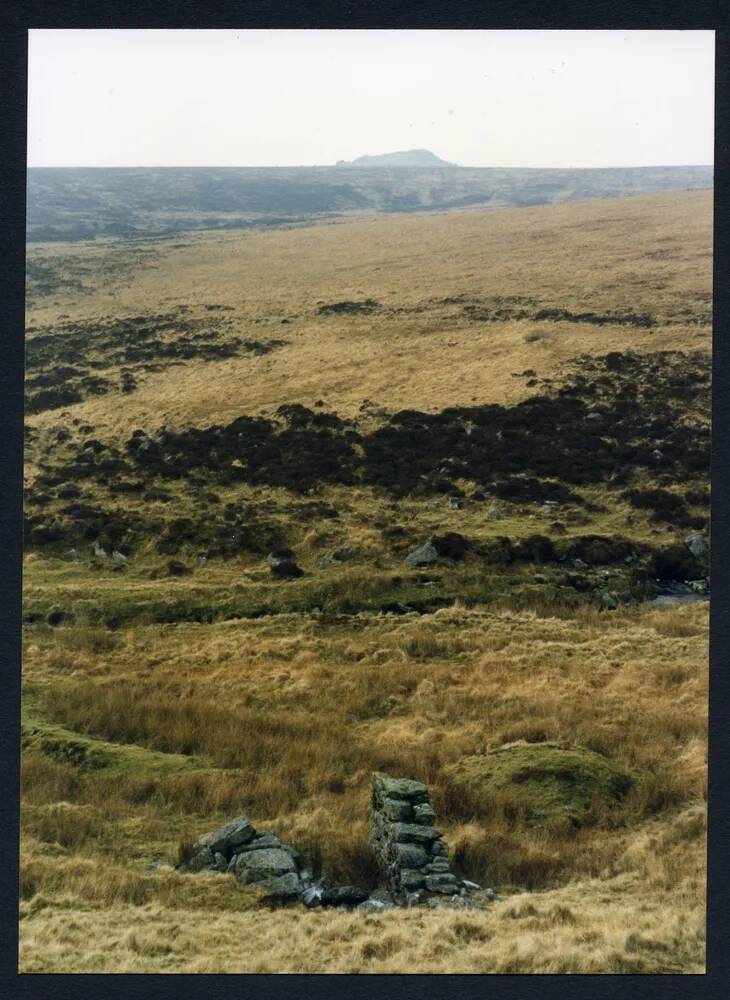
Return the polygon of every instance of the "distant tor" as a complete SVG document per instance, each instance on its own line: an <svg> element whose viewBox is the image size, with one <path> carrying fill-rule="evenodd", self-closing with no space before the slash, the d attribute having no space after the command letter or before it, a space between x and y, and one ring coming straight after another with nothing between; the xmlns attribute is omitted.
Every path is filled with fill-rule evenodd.
<svg viewBox="0 0 730 1000"><path fill-rule="evenodd" d="M378 155L363 155L352 161L338 161L337 166L391 166L414 167L453 167L457 165L442 159L429 150L423 149L416 149L412 150L392 152Z"/></svg>

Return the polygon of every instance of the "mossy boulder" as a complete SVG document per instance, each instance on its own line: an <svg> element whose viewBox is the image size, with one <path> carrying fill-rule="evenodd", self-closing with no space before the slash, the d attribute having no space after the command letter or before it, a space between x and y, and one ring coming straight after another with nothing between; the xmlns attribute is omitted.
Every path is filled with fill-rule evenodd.
<svg viewBox="0 0 730 1000"><path fill-rule="evenodd" d="M633 783L633 776L610 759L590 749L552 742L530 743L522 741L502 746L488 753L466 757L443 770L451 812L464 815L488 815L497 810L531 825L551 827L568 825L581 826L594 821L619 806Z"/></svg>

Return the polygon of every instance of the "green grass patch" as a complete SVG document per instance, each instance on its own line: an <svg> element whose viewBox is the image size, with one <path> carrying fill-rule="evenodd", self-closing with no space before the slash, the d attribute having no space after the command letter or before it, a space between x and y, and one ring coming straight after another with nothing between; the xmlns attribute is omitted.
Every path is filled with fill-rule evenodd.
<svg viewBox="0 0 730 1000"><path fill-rule="evenodd" d="M517 822L546 827L581 826L598 819L621 803L633 784L634 776L606 757L586 748L551 742L531 743L520 741L483 754L466 757L444 769L449 811L453 814L484 816L499 810Z"/></svg>
<svg viewBox="0 0 730 1000"><path fill-rule="evenodd" d="M114 743L84 735L59 725L28 716L22 721L21 736L23 750L40 752L58 762L71 764L79 769L113 771L121 775L141 774L145 773L161 777L181 772L198 770L207 766L204 759L197 756L160 752L132 744Z"/></svg>

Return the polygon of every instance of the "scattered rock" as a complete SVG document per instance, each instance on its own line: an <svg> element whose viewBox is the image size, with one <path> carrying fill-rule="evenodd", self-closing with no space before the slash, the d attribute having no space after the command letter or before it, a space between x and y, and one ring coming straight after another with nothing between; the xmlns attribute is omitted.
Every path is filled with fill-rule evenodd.
<svg viewBox="0 0 730 1000"><path fill-rule="evenodd" d="M427 542L410 552L406 557L406 561L409 565L418 566L431 565L438 562L439 554L436 548L431 542Z"/></svg>
<svg viewBox="0 0 730 1000"><path fill-rule="evenodd" d="M321 905L323 890L320 886L308 886L301 894L301 901L309 908L314 908Z"/></svg>
<svg viewBox="0 0 730 1000"><path fill-rule="evenodd" d="M706 541L701 535L694 534L688 536L684 539L684 543L694 557L700 559L704 558L708 552L708 547Z"/></svg>
<svg viewBox="0 0 730 1000"><path fill-rule="evenodd" d="M386 902L372 897L372 896L355 907L358 911L370 913L386 912L395 908L395 904L391 902Z"/></svg>
<svg viewBox="0 0 730 1000"><path fill-rule="evenodd" d="M299 897L301 889L300 879L295 872L289 872L282 875L268 877L260 883L265 890L267 898L279 900L293 900Z"/></svg>
<svg viewBox="0 0 730 1000"><path fill-rule="evenodd" d="M256 883L288 873L295 871L296 867L294 860L289 852L281 848L265 848L240 854L239 853L235 867L236 877L244 884Z"/></svg>

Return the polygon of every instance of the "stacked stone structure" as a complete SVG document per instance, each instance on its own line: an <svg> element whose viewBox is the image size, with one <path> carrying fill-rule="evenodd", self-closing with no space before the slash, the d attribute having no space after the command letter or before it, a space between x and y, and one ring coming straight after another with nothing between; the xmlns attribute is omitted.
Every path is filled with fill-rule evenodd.
<svg viewBox="0 0 730 1000"><path fill-rule="evenodd" d="M197 839L178 868L190 872L216 872L233 874L242 884L258 886L270 899L282 902L301 901L307 907L348 907L370 912L422 903L434 906L480 907L481 903L472 895L481 889L476 883L458 879L451 869L448 848L441 833L434 825L436 818L426 786L420 782L374 773L372 783L371 843L382 879L381 887L372 892L353 885L335 886L325 877L315 880L312 873L302 867L300 853L293 847L283 843L271 832L257 831L246 816L239 816L215 831L204 834ZM481 901L493 898L486 889Z"/></svg>
<svg viewBox="0 0 730 1000"><path fill-rule="evenodd" d="M451 869L448 847L443 839L443 834L434 826L436 815L431 804L427 787L422 782L401 778L395 778L376 772L372 777L371 845L382 877L395 902L401 905L413 905L431 898L463 896L480 888L475 883L460 881Z"/></svg>

